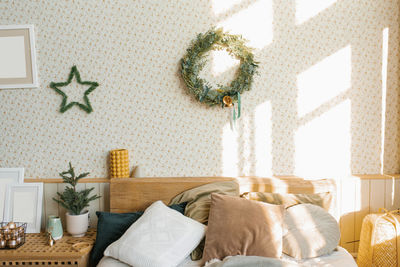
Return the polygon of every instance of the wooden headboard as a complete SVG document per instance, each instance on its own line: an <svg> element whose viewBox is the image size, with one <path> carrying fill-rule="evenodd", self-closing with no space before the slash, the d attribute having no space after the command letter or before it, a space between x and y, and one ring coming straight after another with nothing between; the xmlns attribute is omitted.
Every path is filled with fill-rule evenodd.
<svg viewBox="0 0 400 267"><path fill-rule="evenodd" d="M144 210L155 201L161 200L168 204L172 198L186 190L209 183L221 181L236 180L239 184L241 193L248 192L268 192L291 193L306 193L304 194L327 192L336 192L336 185L335 180L331 179L311 180L307 180L297 177L274 177L270 178L250 177L182 177L178 178L119 178L111 179L110 186L110 212L128 212Z"/></svg>

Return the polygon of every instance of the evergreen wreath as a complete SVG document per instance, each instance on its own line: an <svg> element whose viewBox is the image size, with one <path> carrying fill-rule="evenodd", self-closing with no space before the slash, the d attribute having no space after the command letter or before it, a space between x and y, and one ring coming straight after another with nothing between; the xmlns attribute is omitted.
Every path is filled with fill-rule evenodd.
<svg viewBox="0 0 400 267"><path fill-rule="evenodd" d="M239 35L233 35L225 33L222 28L214 29L214 28L203 34L198 34L196 39L192 41L191 46L187 49L187 53L181 60L181 74L184 81L190 92L201 102L211 106L215 105L232 106L234 102L238 102L239 109L237 118L240 117L240 94L251 89L251 85L253 81L253 77L259 64L255 60L251 49L245 45L246 40ZM236 78L227 86L217 84L218 88L214 89L207 81L199 77L199 73L205 65L206 61L203 57L205 53L211 50L225 50L232 56L237 57L240 61L240 66Z"/></svg>

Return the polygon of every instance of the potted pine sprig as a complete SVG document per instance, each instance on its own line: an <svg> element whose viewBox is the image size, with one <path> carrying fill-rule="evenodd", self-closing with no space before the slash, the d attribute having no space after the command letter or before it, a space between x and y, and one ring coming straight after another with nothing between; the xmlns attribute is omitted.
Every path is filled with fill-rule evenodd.
<svg viewBox="0 0 400 267"><path fill-rule="evenodd" d="M90 173L83 173L77 176L76 177L74 169L72 166L71 162L69 162L69 170L59 173L65 183L69 184L62 193L57 192L59 199L53 198L53 200L59 203L63 207L67 210L66 217L66 222L67 232L76 237L80 237L84 236L88 228L89 220L89 211L84 208L89 207L90 202L101 197L96 195L88 196L94 188L89 188L78 191L76 187L80 179L87 177Z"/></svg>

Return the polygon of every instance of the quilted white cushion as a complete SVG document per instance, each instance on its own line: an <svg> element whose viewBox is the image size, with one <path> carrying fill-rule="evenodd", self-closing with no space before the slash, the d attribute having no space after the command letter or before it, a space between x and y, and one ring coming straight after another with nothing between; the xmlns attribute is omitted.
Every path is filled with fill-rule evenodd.
<svg viewBox="0 0 400 267"><path fill-rule="evenodd" d="M283 252L288 255L297 259L313 258L330 253L338 246L340 238L340 230L337 222L334 217L322 208L318 206L310 204L298 204L287 209L284 220L285 227L286 229L283 238Z"/></svg>
<svg viewBox="0 0 400 267"><path fill-rule="evenodd" d="M200 242L204 236L206 227L202 224L181 214L178 212L169 208L161 201L157 201L147 208L143 215L133 224L130 227L120 239L108 246L104 253L105 256L109 256L136 267L164 267L176 266L186 258L196 247Z"/></svg>

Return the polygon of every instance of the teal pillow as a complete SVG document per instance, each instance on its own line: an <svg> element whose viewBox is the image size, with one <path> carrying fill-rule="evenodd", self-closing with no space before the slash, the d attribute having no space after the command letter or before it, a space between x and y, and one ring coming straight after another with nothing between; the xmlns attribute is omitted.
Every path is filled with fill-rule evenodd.
<svg viewBox="0 0 400 267"><path fill-rule="evenodd" d="M97 211L96 214L98 217L97 231L96 240L90 256L90 266L96 266L103 256L104 250L112 243L119 239L125 232L136 220L140 218L144 211L140 211L131 213L117 213L103 212ZM184 213L187 202L182 203L168 206L184 215Z"/></svg>

